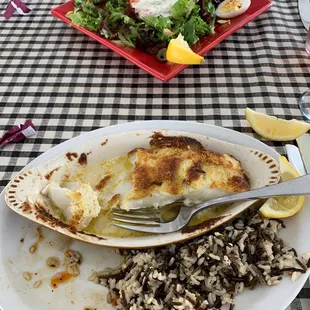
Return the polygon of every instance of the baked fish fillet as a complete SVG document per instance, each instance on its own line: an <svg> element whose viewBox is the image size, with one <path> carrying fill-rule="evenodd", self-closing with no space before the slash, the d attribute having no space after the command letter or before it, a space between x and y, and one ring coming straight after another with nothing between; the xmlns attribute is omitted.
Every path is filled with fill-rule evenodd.
<svg viewBox="0 0 310 310"><path fill-rule="evenodd" d="M99 192L99 202L103 208L119 207L126 210L144 207L160 207L183 199L186 205L193 205L207 200L225 195L249 190L250 186L249 180L239 161L231 155L217 153L204 149L200 143L194 139L182 136L164 136L159 133L155 133L150 142L151 149L137 148L126 155L131 164L131 168L118 173L113 173L113 164L108 174L104 175L96 186ZM101 182L105 186L98 186Z"/></svg>

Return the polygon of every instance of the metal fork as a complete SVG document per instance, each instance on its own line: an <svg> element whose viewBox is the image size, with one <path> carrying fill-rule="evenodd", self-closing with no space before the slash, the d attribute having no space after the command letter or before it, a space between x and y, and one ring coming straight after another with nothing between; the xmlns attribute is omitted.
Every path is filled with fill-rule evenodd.
<svg viewBox="0 0 310 310"><path fill-rule="evenodd" d="M164 222L158 209L150 208L125 211L117 208L112 210L113 220L119 222L126 223L124 224L114 223L115 226L135 231L160 234L178 231L188 224L191 218L196 214L206 209L214 206L246 200L261 198L265 198L277 196L291 196L310 195L310 174L300 177L274 185L261 188L249 191L217 198L208 201L192 207L182 205L176 218L169 222Z"/></svg>

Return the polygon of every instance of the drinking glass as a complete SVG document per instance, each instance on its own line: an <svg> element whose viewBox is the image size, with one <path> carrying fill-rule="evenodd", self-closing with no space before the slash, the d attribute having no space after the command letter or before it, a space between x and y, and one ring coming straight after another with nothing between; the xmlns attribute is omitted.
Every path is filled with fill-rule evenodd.
<svg viewBox="0 0 310 310"><path fill-rule="evenodd" d="M299 100L299 106L302 113L309 121L310 119L310 88L309 90L305 91L301 96ZM308 33L308 37L309 39L309 35ZM310 45L310 42L309 43Z"/></svg>
<svg viewBox="0 0 310 310"><path fill-rule="evenodd" d="M310 53L310 25L308 31L308 32L305 45L305 49L309 55Z"/></svg>

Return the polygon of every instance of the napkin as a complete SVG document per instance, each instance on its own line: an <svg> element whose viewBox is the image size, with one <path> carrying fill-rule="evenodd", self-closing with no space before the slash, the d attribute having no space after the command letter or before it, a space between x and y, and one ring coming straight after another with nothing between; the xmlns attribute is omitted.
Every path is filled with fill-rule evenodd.
<svg viewBox="0 0 310 310"><path fill-rule="evenodd" d="M27 15L32 11L20 0L10 0L6 8L4 13L4 17L8 20L14 13L16 11L21 15Z"/></svg>
<svg viewBox="0 0 310 310"><path fill-rule="evenodd" d="M17 125L13 126L10 130L5 133L4 134L0 139L0 146L3 146L11 142L17 142L21 141L27 137L28 137L36 133L35 127L31 120L26 120L25 124Z"/></svg>

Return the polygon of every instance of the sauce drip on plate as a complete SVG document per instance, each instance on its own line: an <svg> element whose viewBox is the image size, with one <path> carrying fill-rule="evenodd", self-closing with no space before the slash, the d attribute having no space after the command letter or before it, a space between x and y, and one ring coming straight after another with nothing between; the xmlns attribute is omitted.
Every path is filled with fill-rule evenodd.
<svg viewBox="0 0 310 310"><path fill-rule="evenodd" d="M67 283L73 277L70 273L66 272L60 272L58 273L52 277L51 281L51 285L54 289L58 287L61 284Z"/></svg>

